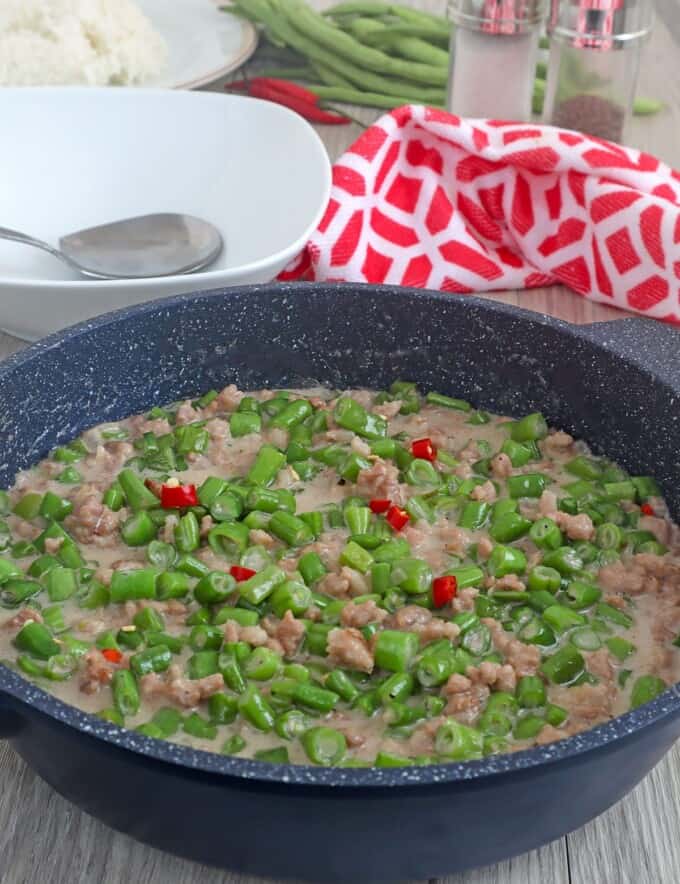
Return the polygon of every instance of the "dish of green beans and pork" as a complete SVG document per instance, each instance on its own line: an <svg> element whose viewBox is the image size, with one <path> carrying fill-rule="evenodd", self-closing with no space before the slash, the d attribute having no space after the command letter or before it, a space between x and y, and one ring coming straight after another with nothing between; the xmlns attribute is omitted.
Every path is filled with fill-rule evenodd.
<svg viewBox="0 0 680 884"><path fill-rule="evenodd" d="M18 478L0 497L0 659L63 700L144 735L218 752L278 762L385 766L472 759L559 740L649 701L678 678L680 562L677 532L652 477L631 475L533 413L515 421L486 413L462 401L396 381L388 391L261 391L245 395L234 386L88 431Z"/></svg>

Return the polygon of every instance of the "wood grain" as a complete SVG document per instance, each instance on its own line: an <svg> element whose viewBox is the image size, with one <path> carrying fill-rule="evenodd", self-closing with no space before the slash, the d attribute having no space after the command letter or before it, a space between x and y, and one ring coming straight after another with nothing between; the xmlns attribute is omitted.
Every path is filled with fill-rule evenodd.
<svg viewBox="0 0 680 884"><path fill-rule="evenodd" d="M28 769L8 744L0 743L0 884L196 884L264 884L260 879L245 878L184 861L144 846L113 831L65 801ZM680 883L680 749L678 745L634 791L612 809L573 834L538 850L495 866L446 878L440 884L671 884ZM656 117L635 119L630 142L680 168L680 78L677 74L680 50L680 0L659 0L659 21L644 54L639 93L663 98L668 107ZM619 319L626 314L603 305L594 304L559 287L528 292L498 292L486 296L579 323ZM360 134L359 126L318 129L333 160ZM23 347L23 343L0 332L0 360ZM442 13L446 0L411 0L413 6ZM369 125L377 114L365 109L354 109L356 116ZM311 0L321 9L331 0Z"/></svg>

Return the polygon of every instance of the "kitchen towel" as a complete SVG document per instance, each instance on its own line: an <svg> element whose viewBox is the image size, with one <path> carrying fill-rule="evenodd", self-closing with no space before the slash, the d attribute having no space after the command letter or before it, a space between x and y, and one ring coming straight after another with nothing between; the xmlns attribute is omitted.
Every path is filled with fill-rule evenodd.
<svg viewBox="0 0 680 884"><path fill-rule="evenodd" d="M366 131L334 166L332 194L324 217L305 250L280 278L396 284L464 293L537 287L559 282L585 297L680 325L680 173L646 153L555 127L498 121L466 119L423 106L407 106L385 115Z"/></svg>

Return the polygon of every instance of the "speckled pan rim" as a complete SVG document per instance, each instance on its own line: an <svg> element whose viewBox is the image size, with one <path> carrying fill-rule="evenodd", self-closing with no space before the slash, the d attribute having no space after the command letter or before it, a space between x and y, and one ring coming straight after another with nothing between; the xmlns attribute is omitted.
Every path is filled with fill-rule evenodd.
<svg viewBox="0 0 680 884"><path fill-rule="evenodd" d="M680 683L674 685L650 703L587 731L554 743L505 755L490 756L479 761L398 768L326 768L302 765L282 765L221 755L143 736L136 732L121 728L63 702L0 663L0 703L3 692L18 701L88 736L137 755L141 764L145 758L172 765L181 770L216 774L242 781L275 785L361 789L438 786L462 781L475 781L498 775L518 774L540 766L578 758L586 753L606 747L680 713ZM184 307L213 298L220 292L227 298L235 289L181 295L124 308L67 328L36 343L6 360L0 367L0 385L15 371L20 370L42 354L91 331L102 330L124 319ZM590 326L580 327L513 306L472 297L386 286L370 287L373 297L408 296L443 302L453 297L463 297L470 306L483 311L510 315L517 319L545 325L573 336L591 339ZM337 297L356 289L354 285L318 285L299 283L237 287L239 292L268 293L277 298L330 288ZM621 319L617 323L638 323L637 319ZM21 707L14 711L21 718ZM604 324L609 330L613 323Z"/></svg>

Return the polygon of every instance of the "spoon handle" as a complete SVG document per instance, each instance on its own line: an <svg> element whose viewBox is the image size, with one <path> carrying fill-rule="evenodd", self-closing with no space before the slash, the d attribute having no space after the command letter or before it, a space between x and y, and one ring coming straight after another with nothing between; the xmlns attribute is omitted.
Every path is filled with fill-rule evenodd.
<svg viewBox="0 0 680 884"><path fill-rule="evenodd" d="M45 242L18 231L0 226L0 239L3 239L39 248L51 254L76 270L79 270L78 265L71 261L67 256L57 249Z"/></svg>

